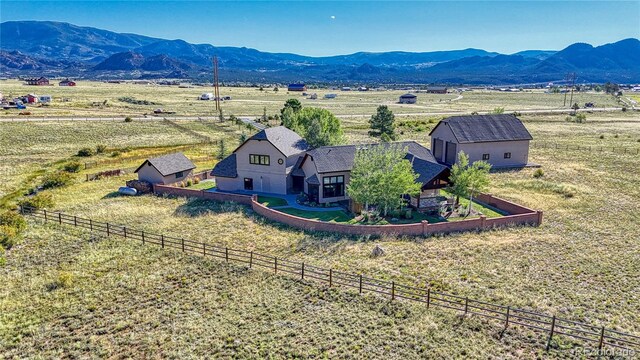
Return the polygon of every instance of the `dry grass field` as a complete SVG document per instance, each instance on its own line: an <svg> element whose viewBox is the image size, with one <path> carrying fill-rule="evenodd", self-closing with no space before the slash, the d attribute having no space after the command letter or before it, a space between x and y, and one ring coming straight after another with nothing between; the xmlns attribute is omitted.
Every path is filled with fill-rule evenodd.
<svg viewBox="0 0 640 360"><path fill-rule="evenodd" d="M501 106L506 111L537 109L563 109L564 94L546 94L541 90L517 92L504 92L481 90L464 92L461 97L457 94L418 94L418 102L414 105L397 104L399 96L407 92L402 90L386 91L345 91L325 89L308 90L308 94L317 93L318 100L308 99L298 92L288 92L286 88L281 88L275 93L272 88L265 88L260 92L259 88L221 87L221 96L230 96L232 100L223 102L223 108L226 115L262 116L265 107L268 114L277 114L285 101L290 98L297 98L306 106L324 107L338 115L369 115L374 113L377 106L381 104L387 105L395 112L401 114L410 114L432 112L489 111ZM47 106L31 106L27 109L34 117L41 116L139 116L152 113L154 109L161 108L176 115L193 116L216 116L214 101L199 101L199 96L203 93L213 93L213 88L196 86L191 88L181 88L177 85L171 86L128 84L114 84L85 81L79 81L77 87L60 87L56 85L47 87L27 86L16 80L0 81L0 92L8 98L34 93L38 95L53 95L53 102ZM599 107L619 106L609 94L592 93L576 93L573 100L582 106L587 102L593 102ZM155 103L148 105L139 105L118 100L123 97ZM0 117L16 117L19 111L0 111ZM323 99L324 95L330 93L338 94L336 99Z"/></svg>
<svg viewBox="0 0 640 360"><path fill-rule="evenodd" d="M615 147L640 148L640 114L632 112L587 115L587 123L566 122L564 115L521 116L536 141L556 142L562 145L604 147L607 151L584 151L531 147L530 160L542 165L544 177L534 178L532 169L492 173L491 193L546 212L541 228L524 227L424 238L361 238L303 232L264 220L243 206L177 198L118 196L115 192L131 175L84 183L84 174L102 169L134 166L145 156L174 145L196 144L198 139L162 122L28 122L1 123L2 130L2 195L6 197L38 183L39 177L69 161L79 148L103 143L113 149L132 148L115 159L108 153L89 159L110 162L79 173L72 186L48 191L54 195L56 210L151 231L178 234L188 239L271 254L283 258L420 285L486 301L535 310L640 335L640 157L611 150ZM327 358L547 358L577 358L570 350L579 345L559 336L548 354L544 351L546 336L515 327L500 338L501 325L472 317L463 319L449 312L325 287L113 238L93 240L88 234L32 222L19 244L5 253L6 263L0 270L0 358L116 357ZM243 130L234 125L185 121L179 124L216 139L225 138L230 152ZM429 144L428 129L437 121L415 115L398 120L416 124L400 126L401 136ZM202 145L202 150L187 150L202 170L215 163L216 145ZM366 120L353 118L344 122L349 141L367 141ZM376 243L384 247L386 255L377 259L369 256ZM490 100L470 99L487 108L498 106ZM264 95L276 102L279 108L286 95ZM149 90L131 96L149 98ZM532 101L527 106L544 106Z"/></svg>

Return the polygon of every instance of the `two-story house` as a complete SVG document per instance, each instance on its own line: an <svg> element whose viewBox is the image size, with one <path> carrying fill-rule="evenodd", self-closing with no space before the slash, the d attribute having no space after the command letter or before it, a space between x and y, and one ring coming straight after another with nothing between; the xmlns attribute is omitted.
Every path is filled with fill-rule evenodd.
<svg viewBox="0 0 640 360"><path fill-rule="evenodd" d="M301 189L303 178L294 179L291 173L301 156L308 148L308 143L296 133L282 126L265 129L254 135L234 150L232 154L216 164L211 174L216 177L216 185L219 190L228 191L242 190L280 194L286 194L295 188Z"/></svg>

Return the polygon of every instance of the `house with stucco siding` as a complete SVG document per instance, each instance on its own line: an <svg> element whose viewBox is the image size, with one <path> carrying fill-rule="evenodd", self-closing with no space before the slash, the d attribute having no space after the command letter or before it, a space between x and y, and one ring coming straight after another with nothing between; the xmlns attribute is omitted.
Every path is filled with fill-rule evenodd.
<svg viewBox="0 0 640 360"><path fill-rule="evenodd" d="M469 156L469 162L483 160L491 164L493 168L515 168L528 166L529 144L533 138L520 119L513 115L506 114L455 116L444 119L438 123L430 133L432 154L438 162L451 166L457 161L458 152L462 151Z"/></svg>

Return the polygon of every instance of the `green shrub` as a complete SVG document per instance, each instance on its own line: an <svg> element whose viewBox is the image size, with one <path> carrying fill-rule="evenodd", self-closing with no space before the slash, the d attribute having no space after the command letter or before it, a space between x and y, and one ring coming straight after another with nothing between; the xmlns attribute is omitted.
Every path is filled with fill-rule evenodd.
<svg viewBox="0 0 640 360"><path fill-rule="evenodd" d="M0 226L7 226L15 229L18 233L24 231L27 225L26 221L23 216L22 216L16 212L10 211L6 211L0 214Z"/></svg>
<svg viewBox="0 0 640 360"><path fill-rule="evenodd" d="M413 218L412 211L409 207L407 210L406 208L404 215L406 219L411 219Z"/></svg>
<svg viewBox="0 0 640 360"><path fill-rule="evenodd" d="M35 210L50 208L54 206L53 198L51 194L46 192L42 192L32 196L26 198L19 202L19 205L26 207L32 208Z"/></svg>
<svg viewBox="0 0 640 360"><path fill-rule="evenodd" d="M111 154L111 157L117 157L121 155L121 152L117 150L115 152L114 150Z"/></svg>
<svg viewBox="0 0 640 360"><path fill-rule="evenodd" d="M604 139L606 137L604 135L600 135L599 137L600 139Z"/></svg>
<svg viewBox="0 0 640 360"><path fill-rule="evenodd" d="M17 243L17 239L18 231L14 228L10 226L0 225L0 248L6 249L10 249L12 247Z"/></svg>
<svg viewBox="0 0 640 360"><path fill-rule="evenodd" d="M544 176L544 172L543 169L539 168L534 171L533 176L535 178L540 178Z"/></svg>
<svg viewBox="0 0 640 360"><path fill-rule="evenodd" d="M186 186L189 187L193 185L193 183L192 179L188 179L186 183Z"/></svg>
<svg viewBox="0 0 640 360"><path fill-rule="evenodd" d="M101 145L97 145L96 149L96 153L99 154L101 154L105 152L107 148L107 146L105 145L99 144Z"/></svg>
<svg viewBox="0 0 640 360"><path fill-rule="evenodd" d="M50 291L61 288L67 288L72 286L73 284L73 274L69 273L71 272L61 271L53 282L47 285L47 289Z"/></svg>
<svg viewBox="0 0 640 360"><path fill-rule="evenodd" d="M83 148L78 151L77 156L82 157L89 157L94 155L94 151L93 149L86 147L88 148Z"/></svg>
<svg viewBox="0 0 640 360"><path fill-rule="evenodd" d="M133 121L133 120L132 118L127 116L126 118L125 116L124 122L128 123Z"/></svg>
<svg viewBox="0 0 640 360"><path fill-rule="evenodd" d="M72 161L63 166L63 170L70 173L75 173L79 172L82 166L83 165L79 162L77 161Z"/></svg>
<svg viewBox="0 0 640 360"><path fill-rule="evenodd" d="M198 177L194 177L196 178L193 178L193 182L194 184L198 184L200 183L200 179Z"/></svg>
<svg viewBox="0 0 640 360"><path fill-rule="evenodd" d="M46 175L43 181L42 185L44 189L48 189L66 186L71 184L73 182L73 178L70 173L64 172L57 172Z"/></svg>
<svg viewBox="0 0 640 360"><path fill-rule="evenodd" d="M580 113L575 116L576 120L574 120L578 123L582 123L586 122L586 114L582 113Z"/></svg>

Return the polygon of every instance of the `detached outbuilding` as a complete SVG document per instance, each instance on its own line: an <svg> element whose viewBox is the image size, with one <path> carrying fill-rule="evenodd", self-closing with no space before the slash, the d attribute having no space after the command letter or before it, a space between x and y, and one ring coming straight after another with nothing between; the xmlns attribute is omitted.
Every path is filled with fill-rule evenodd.
<svg viewBox="0 0 640 360"><path fill-rule="evenodd" d="M417 96L413 94L409 93L402 95L399 98L399 103L404 104L415 104L417 101Z"/></svg>
<svg viewBox="0 0 640 360"><path fill-rule="evenodd" d="M153 184L170 184L185 180L191 176L196 167L183 153L175 153L145 160L135 171L138 175L138 179L141 181L146 181Z"/></svg>
<svg viewBox="0 0 640 360"><path fill-rule="evenodd" d="M495 168L515 168L528 166L529 143L533 138L520 119L513 115L505 114L493 114L491 115L479 115L455 116L444 119L437 124L430 134L432 152L437 161L450 166L456 162L458 153L462 151L469 156L469 162L481 160L487 161Z"/></svg>

